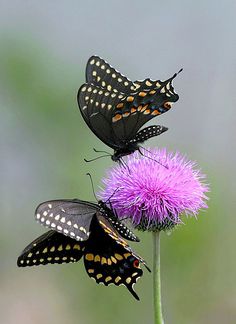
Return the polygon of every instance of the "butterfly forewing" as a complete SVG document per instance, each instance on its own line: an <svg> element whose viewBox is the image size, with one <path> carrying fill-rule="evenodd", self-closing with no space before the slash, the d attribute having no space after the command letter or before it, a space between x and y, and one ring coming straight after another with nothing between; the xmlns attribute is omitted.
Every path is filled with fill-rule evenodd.
<svg viewBox="0 0 236 324"><path fill-rule="evenodd" d="M45 202L40 204L37 208L35 212L35 217L38 222L44 226L52 229L56 231L72 238L78 241L83 241L88 239L90 232L90 224L93 216L99 208L98 205L87 202L75 199L73 200L54 200Z"/></svg>
<svg viewBox="0 0 236 324"><path fill-rule="evenodd" d="M59 263L57 264L75 262L79 261L83 254L84 246L85 242L78 242L60 233L54 231L50 231L42 235L27 246L23 251L19 257L16 264L20 267L33 266L50 264Z"/></svg>
<svg viewBox="0 0 236 324"><path fill-rule="evenodd" d="M85 121L97 137L107 145L113 148L119 147L119 139L115 135L113 130L111 121L114 114L113 112L118 102L124 97L121 93L110 92L104 89L98 87L91 84L85 84L79 89L78 96L78 102L80 109L82 115Z"/></svg>
<svg viewBox="0 0 236 324"><path fill-rule="evenodd" d="M86 82L96 85L110 91L126 93L127 94L135 90L135 86L134 86L133 82L109 65L106 61L97 56L92 56L88 61L86 69Z"/></svg>
<svg viewBox="0 0 236 324"><path fill-rule="evenodd" d="M121 102L121 99L125 97L123 94L117 92L109 91L92 84L85 83L81 87L78 92L78 101L81 112L84 118L89 118L98 112L104 114L105 118L111 118L112 112L115 108L117 103Z"/></svg>
<svg viewBox="0 0 236 324"><path fill-rule="evenodd" d="M135 298L139 299L136 293L133 289L133 286L142 275L143 272L139 264L139 260L132 250L127 248L127 244L119 244L116 239L109 235L103 228L98 225L96 218L93 219L94 223L92 226L92 230L90 238L86 245L84 257L84 262L87 273L91 278L95 279L97 283L102 283L106 285L114 284L118 286L124 284ZM97 229L93 231L93 227Z"/></svg>

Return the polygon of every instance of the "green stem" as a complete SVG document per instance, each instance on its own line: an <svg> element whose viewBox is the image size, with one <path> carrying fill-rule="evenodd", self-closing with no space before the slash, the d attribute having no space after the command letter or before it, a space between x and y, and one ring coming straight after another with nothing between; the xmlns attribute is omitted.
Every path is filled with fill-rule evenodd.
<svg viewBox="0 0 236 324"><path fill-rule="evenodd" d="M164 324L164 322L162 314L161 291L161 286L160 265L160 231L156 231L158 232L153 232L153 283L154 303L154 324Z"/></svg>

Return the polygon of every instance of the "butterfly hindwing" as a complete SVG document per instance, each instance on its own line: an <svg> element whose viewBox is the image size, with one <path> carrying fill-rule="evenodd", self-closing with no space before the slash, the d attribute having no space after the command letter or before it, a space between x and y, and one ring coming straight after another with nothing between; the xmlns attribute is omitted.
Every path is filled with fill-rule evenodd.
<svg viewBox="0 0 236 324"><path fill-rule="evenodd" d="M160 81L158 80L154 81L156 80L150 80L152 79L148 78L144 80L138 80L134 82L135 89L136 91L139 90L137 91L146 90L151 90L160 86Z"/></svg>
<svg viewBox="0 0 236 324"><path fill-rule="evenodd" d="M176 93L172 92L173 88L171 84L171 80L164 81L159 88L155 88L145 89L132 93L124 98L116 105L116 109L113 110L112 122L115 136L122 140L129 140L133 139L141 127L147 122L153 118L166 112L171 109L172 103L177 101L179 97Z"/></svg>
<svg viewBox="0 0 236 324"><path fill-rule="evenodd" d="M86 68L86 82L92 84L96 85L110 91L118 92L127 93L127 94L135 90L135 86L134 86L133 82L112 67L104 60L97 56L92 56L88 61Z"/></svg>
<svg viewBox="0 0 236 324"><path fill-rule="evenodd" d="M148 271L150 271L144 259L135 253L125 240L124 240L114 227L112 225L109 219L105 218L104 216L99 213L97 213L96 216L99 224L105 233L109 236L114 240L115 240L117 244L121 245L124 249L131 253L146 267Z"/></svg>
<svg viewBox="0 0 236 324"><path fill-rule="evenodd" d="M138 300L140 300L133 288L138 279L142 276L143 272L140 266L139 261L140 261L130 248L129 250L127 244L119 244L116 239L113 238L105 232L103 228L99 226L98 220L95 218L93 219L94 223L92 225L90 238L86 245L84 256L84 262L87 273L92 278L98 283L102 283L107 286L107 285L114 284L118 286L124 284L133 296Z"/></svg>
<svg viewBox="0 0 236 324"><path fill-rule="evenodd" d="M99 208L98 205L84 201L79 200L75 199L71 200L62 200L53 200L41 203L36 209L35 213L35 217L38 222L42 225L72 238L78 241L83 241L88 239L90 232L89 230L91 221L93 216Z"/></svg>
<svg viewBox="0 0 236 324"><path fill-rule="evenodd" d="M31 243L26 247L18 258L17 263L19 267L33 266L50 264L59 263L57 264L75 262L79 261L83 254L84 246L85 242L78 242L60 233L54 231L50 231L45 233L39 237Z"/></svg>

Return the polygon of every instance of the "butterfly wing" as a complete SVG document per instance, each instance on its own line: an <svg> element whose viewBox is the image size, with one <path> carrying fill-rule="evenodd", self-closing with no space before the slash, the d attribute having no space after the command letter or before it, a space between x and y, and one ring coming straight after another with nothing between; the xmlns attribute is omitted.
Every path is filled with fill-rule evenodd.
<svg viewBox="0 0 236 324"><path fill-rule="evenodd" d="M124 98L122 98L120 102L116 104L116 109L113 110L112 122L113 124L114 135L121 140L129 140L133 139L141 127L147 122L153 118L166 112L171 108L172 104L178 100L179 96L175 93L171 82L177 74L176 73L173 77L165 81L152 81L152 83L147 79L143 81L136 81L135 84L138 89L137 91L132 93ZM150 84L150 87L149 87L145 84Z"/></svg>
<svg viewBox="0 0 236 324"><path fill-rule="evenodd" d="M31 243L26 247L18 258L17 265L20 267L51 264L58 263L56 264L75 262L79 261L83 254L85 242L78 242L60 233L51 230L44 234L39 237Z"/></svg>
<svg viewBox="0 0 236 324"><path fill-rule="evenodd" d="M84 262L87 273L92 278L98 283L102 283L107 286L107 285L114 284L118 286L124 284L133 296L138 300L140 299L133 288L134 285L143 273L139 263L139 259L135 253L131 249L127 249L127 243L126 245L118 243L116 239L113 238L105 232L103 227L99 226L98 220L94 217L92 226L95 230L92 230L90 238L87 242L84 257ZM101 219L104 218L100 214Z"/></svg>
<svg viewBox="0 0 236 324"><path fill-rule="evenodd" d="M102 201L99 201L99 205L101 208L102 213L105 214L109 222L122 237L128 240L138 242L140 241L138 237L119 219L117 214L115 210L112 207L111 201L109 199L106 203Z"/></svg>
<svg viewBox="0 0 236 324"><path fill-rule="evenodd" d="M149 272L150 270L145 261L145 260L135 253L125 240L122 237L118 232L112 225L109 219L105 218L104 216L99 213L97 213L96 215L99 224L104 231L106 233L114 240L120 245L135 256L147 269Z"/></svg>
<svg viewBox="0 0 236 324"><path fill-rule="evenodd" d="M75 240L79 241L83 241L87 240L90 234L90 224L93 216L99 208L99 206L95 204L89 202L83 201L76 199L70 200L62 199L60 200L55 200L47 201L42 203L36 208L35 215L36 220L42 225L70 237Z"/></svg>
<svg viewBox="0 0 236 324"><path fill-rule="evenodd" d="M86 72L86 77L87 83L83 85L78 92L78 102L81 113L86 123L97 137L107 145L115 150L125 148L128 142L134 138L141 127L151 119L167 111L171 108L171 103L176 102L179 97L174 91L171 81L175 78L177 74L165 81L153 81L149 79L133 83L110 66L107 62L96 56L92 56L87 63Z"/></svg>
<svg viewBox="0 0 236 324"><path fill-rule="evenodd" d="M159 88L162 82L161 80L152 80L149 78L148 78L144 80L137 80L134 82L135 90L141 91L142 90L153 90L155 88Z"/></svg>
<svg viewBox="0 0 236 324"><path fill-rule="evenodd" d="M114 115L113 111L118 103L125 96L118 92L111 92L97 86L90 84L85 84L81 86L78 92L78 103L82 116L89 127L98 138L107 145L114 149L119 148L121 144L119 140L115 134L113 129L112 116Z"/></svg>
<svg viewBox="0 0 236 324"><path fill-rule="evenodd" d="M109 91L126 93L127 94L135 90L135 86L134 86L133 82L116 70L111 66L104 60L98 56L91 56L87 63L86 70L86 82L103 88Z"/></svg>

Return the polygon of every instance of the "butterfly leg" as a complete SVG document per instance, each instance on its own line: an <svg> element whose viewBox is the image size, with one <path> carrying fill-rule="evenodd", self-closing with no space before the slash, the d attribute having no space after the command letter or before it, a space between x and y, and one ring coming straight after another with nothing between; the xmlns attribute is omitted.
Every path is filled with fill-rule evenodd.
<svg viewBox="0 0 236 324"><path fill-rule="evenodd" d="M142 156L147 158L156 162L167 169L169 168L158 161L159 160L153 159L153 158L149 156L144 154L141 150L142 149L148 152L148 153L152 153L150 151L141 146L139 146L138 150L139 152Z"/></svg>
<svg viewBox="0 0 236 324"><path fill-rule="evenodd" d="M113 156L108 152L104 151L100 151L94 148L93 147L93 151L97 153L105 153L109 156Z"/></svg>
<svg viewBox="0 0 236 324"><path fill-rule="evenodd" d="M130 170L128 166L125 161L124 161L121 157L118 161L119 164L125 168L127 168L130 174L131 174Z"/></svg>

